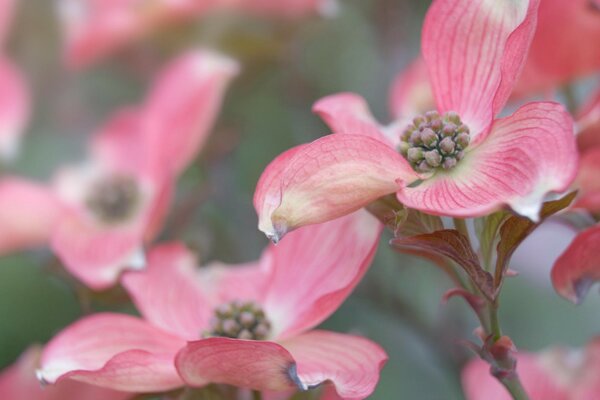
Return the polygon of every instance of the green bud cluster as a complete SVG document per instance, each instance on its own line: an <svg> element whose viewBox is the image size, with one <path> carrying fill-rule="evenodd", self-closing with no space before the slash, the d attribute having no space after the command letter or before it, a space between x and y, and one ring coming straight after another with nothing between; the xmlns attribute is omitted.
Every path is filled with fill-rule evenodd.
<svg viewBox="0 0 600 400"><path fill-rule="evenodd" d="M260 305L252 301L246 302L236 301L223 304L218 307L214 310L214 315L210 322L210 330L204 333L203 337L223 337L252 340L265 340L269 335L271 331L271 324Z"/></svg>
<svg viewBox="0 0 600 400"><path fill-rule="evenodd" d="M439 168L447 170L454 168L464 156L464 151L468 146L470 141L469 128L461 120L456 112L447 112L442 116L436 111L430 111L422 115L415 117L412 122L403 132L400 138L399 151L409 162L414 169L419 172L430 172Z"/></svg>
<svg viewBox="0 0 600 400"><path fill-rule="evenodd" d="M129 218L133 213L139 201L140 194L137 184L133 178L126 176L114 175L95 182L91 188L85 200L86 207L100 220L107 223L116 223L121 222Z"/></svg>

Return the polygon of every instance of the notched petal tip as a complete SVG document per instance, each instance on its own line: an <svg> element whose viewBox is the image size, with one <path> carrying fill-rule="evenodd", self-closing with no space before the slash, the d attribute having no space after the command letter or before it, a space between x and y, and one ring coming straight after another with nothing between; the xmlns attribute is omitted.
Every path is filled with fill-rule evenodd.
<svg viewBox="0 0 600 400"><path fill-rule="evenodd" d="M587 277L583 277L583 278L576 280L573 285L574 292L572 296L569 296L569 300L573 302L573 303L577 305L581 304L593 285L596 283L592 278Z"/></svg>
<svg viewBox="0 0 600 400"><path fill-rule="evenodd" d="M302 381L298 375L297 366L298 365L294 362L288 366L287 371L286 370L287 375L293 383L293 384L297 386L300 391L306 391L311 388L311 387L303 382Z"/></svg>

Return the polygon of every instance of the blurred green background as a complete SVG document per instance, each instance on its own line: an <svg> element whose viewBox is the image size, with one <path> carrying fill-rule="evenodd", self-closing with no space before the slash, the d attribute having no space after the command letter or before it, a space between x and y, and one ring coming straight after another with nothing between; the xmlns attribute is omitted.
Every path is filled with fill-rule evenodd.
<svg viewBox="0 0 600 400"><path fill-rule="evenodd" d="M240 59L244 68L228 93L221 116L207 147L180 180L176 201L161 240L182 239L199 251L204 262L216 259L231 263L256 259L268 241L256 230L256 218L251 201L256 181L266 164L283 150L326 134L327 129L310 110L314 100L337 91L356 91L366 98L380 121L388 123L388 87L394 76L418 54L421 23L429 2L414 0L342 0L339 16L332 18L313 17L294 21L276 21L237 15L216 15L162 31L104 63L78 74L66 70L61 63L61 40L54 1L21 0L9 43L8 54L23 68L33 90L35 105L20 160L4 171L45 181L59 164L82 159L87 138L115 109L142 100L150 77L165 61L187 47L207 44ZM324 325L329 329L362 333L380 343L391 355L373 399L461 399L460 367L471 355L455 341L474 338L471 333L478 324L459 299L440 306L440 297L450 284L439 271L421 260L393 253L382 239L380 251L368 275L348 301ZM88 311L107 309L132 312L119 289L92 295L64 273L48 251L42 250L0 258L0 368L11 364L28 345L47 341L56 332ZM593 294L578 308L559 298L550 288L547 270L539 269L508 281L502 299L503 328L521 349L537 350L550 345L580 345L600 330L600 299ZM528 269L528 265L512 265L516 270Z"/></svg>

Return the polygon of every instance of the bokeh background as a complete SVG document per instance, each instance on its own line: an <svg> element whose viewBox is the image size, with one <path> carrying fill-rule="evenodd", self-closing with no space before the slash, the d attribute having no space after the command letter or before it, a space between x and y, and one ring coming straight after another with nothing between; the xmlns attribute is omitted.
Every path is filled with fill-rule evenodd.
<svg viewBox="0 0 600 400"><path fill-rule="evenodd" d="M322 96L340 91L356 91L366 98L379 121L389 122L388 99L390 81L418 55L421 24L430 1L408 0L343 0L337 17L316 16L293 20L279 20L220 13L163 30L83 73L66 70L61 59L61 34L53 0L21 0L8 45L8 54L23 69L33 91L33 112L20 157L14 165L3 166L3 173L15 173L44 181L58 165L83 159L87 138L116 108L141 101L153 74L178 52L197 45L211 46L240 60L243 68L227 95L220 118L199 158L180 179L176 200L160 240L182 239L199 252L202 262L216 260L233 263L256 259L267 242L256 228L257 219L251 201L256 182L265 165L283 150L327 134L327 129L310 110L313 103ZM329 329L362 333L380 343L391 356L372 399L461 399L460 368L472 354L455 342L461 339L474 339L471 332L478 324L460 299L441 306L440 297L451 286L442 273L424 261L392 252L383 239L374 265L353 295L324 325ZM0 258L0 368L10 365L31 343L44 343L61 328L86 313L105 309L135 313L120 288L94 294L66 274L49 251L39 250ZM501 301L501 317L504 329L521 349L538 350L550 345L578 346L600 331L600 297L593 295L581 306L576 307L558 297L551 288L548 274L550 258L568 244L569 233L562 233L554 242L530 240L520 252L511 267L523 274L508 280Z"/></svg>

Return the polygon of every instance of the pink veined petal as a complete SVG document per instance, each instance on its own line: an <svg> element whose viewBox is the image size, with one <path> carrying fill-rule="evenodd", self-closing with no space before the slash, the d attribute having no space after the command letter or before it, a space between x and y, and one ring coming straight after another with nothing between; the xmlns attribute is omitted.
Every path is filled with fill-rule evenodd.
<svg viewBox="0 0 600 400"><path fill-rule="evenodd" d="M348 215L325 223L309 226L291 233L288 238L277 245L271 245L270 254L272 261L273 274L264 301L265 310L273 325L274 336L278 338L293 336L314 326L321 322L337 309L358 283L370 265L378 244L382 226L374 217L364 210L360 210Z"/></svg>
<svg viewBox="0 0 600 400"><path fill-rule="evenodd" d="M334 133L358 134L368 136L392 146L392 141L383 134L383 129L373 117L365 100L359 95L352 93L341 93L322 98L314 104L313 111L323 119Z"/></svg>
<svg viewBox="0 0 600 400"><path fill-rule="evenodd" d="M319 223L340 217L355 211L381 196L395 192L402 185L413 181L419 177L402 156L383 142L363 135L333 134L321 138L288 152L274 160L267 168L256 189L255 206L259 213L259 229L274 241L278 241L288 232L301 226ZM263 199L263 205L257 204L257 200Z"/></svg>
<svg viewBox="0 0 600 400"><path fill-rule="evenodd" d="M517 371L525 389L531 400L569 400L573 399L570 395L568 389L562 386L559 380L544 368L537 355L525 353L517 355ZM509 400L512 398L505 388L490 373L490 365L479 359L475 359L468 363L462 373L462 385L467 400Z"/></svg>
<svg viewBox="0 0 600 400"><path fill-rule="evenodd" d="M427 67L421 56L412 62L407 68L399 73L394 80L390 94L390 110L392 115L396 118L412 117L418 114L422 114L436 107L428 74Z"/></svg>
<svg viewBox="0 0 600 400"><path fill-rule="evenodd" d="M439 112L456 111L470 128L475 142L483 140L494 117L502 109L510 94L527 55L527 51L535 30L536 16L539 0L524 1L496 0L454 0L450 1L435 1L429 9L424 23L422 45L423 57L428 67L433 91Z"/></svg>
<svg viewBox="0 0 600 400"><path fill-rule="evenodd" d="M554 103L529 103L518 110L512 115L494 122L490 134L482 144L470 150L454 169L448 172L439 172L414 188L404 187L398 194L398 199L407 206L438 215L465 217L481 216L507 204L517 212L533 220L537 220L542 201L547 193L554 192L560 193L568 188L577 171L577 154L571 118L561 105Z"/></svg>
<svg viewBox="0 0 600 400"><path fill-rule="evenodd" d="M167 168L177 175L190 163L200 150L212 128L219 111L228 84L239 71L239 66L235 60L208 50L194 50L181 56L171 63L159 74L145 104L144 111L148 130L154 134L151 151L157 153L159 167L163 169Z"/></svg>
<svg viewBox="0 0 600 400"><path fill-rule="evenodd" d="M177 243L158 245L148 253L148 262L146 267L143 271L128 272L123 275L121 282L146 320L156 326L188 340L200 338L212 313L212 306L201 290L198 273L195 267L197 259L184 245Z"/></svg>
<svg viewBox="0 0 600 400"><path fill-rule="evenodd" d="M21 138L30 113L30 98L29 89L23 76L19 70L10 62L7 59L0 56L0 93L3 93L0 97L0 158L10 161L14 159L18 154Z"/></svg>
<svg viewBox="0 0 600 400"><path fill-rule="evenodd" d="M15 5L15 0L0 0L0 47L4 47L4 45L9 29L10 29L14 13Z"/></svg>
<svg viewBox="0 0 600 400"><path fill-rule="evenodd" d="M112 389L131 392L149 392L170 390L183 384L176 371L173 361L178 351L185 346L185 341L154 327L140 319L122 314L102 313L86 317L65 328L46 345L42 354L38 378L44 382L55 383L68 378Z"/></svg>
<svg viewBox="0 0 600 400"><path fill-rule="evenodd" d="M190 386L202 386L208 383L220 383L258 390L269 390L278 391L292 389L295 385L295 361L288 351L279 344L269 341L256 341L216 337L190 342L179 353L176 358L176 367L183 381Z"/></svg>
<svg viewBox="0 0 600 400"><path fill-rule="evenodd" d="M33 400L57 400L74 399L97 400L123 400L135 397L130 393L119 392L86 384L68 379L62 381L55 385L43 387L36 377L36 368L38 364L41 352L41 348L37 346L32 346L25 352L21 356L15 364L0 373L0 398L7 400L32 399Z"/></svg>
<svg viewBox="0 0 600 400"><path fill-rule="evenodd" d="M518 83L516 90L519 94L524 95L555 88L569 81L596 72L600 67L600 9L594 9L593 0L542 0L539 8L537 28L521 78ZM549 47L552 51L548 52Z"/></svg>
<svg viewBox="0 0 600 400"><path fill-rule="evenodd" d="M551 278L556 291L562 296L575 303L580 303L583 299L593 284L600 279L600 258L598 255L598 246L600 246L600 225L597 225L582 232L574 239L566 250L558 259L553 266L551 274Z"/></svg>
<svg viewBox="0 0 600 400"><path fill-rule="evenodd" d="M576 186L580 191L578 198L573 206L576 208L582 208L594 213L600 212L600 179L598 178L600 173L600 146L584 153L581 159L580 165L576 182Z"/></svg>
<svg viewBox="0 0 600 400"><path fill-rule="evenodd" d="M297 377L302 389L307 389L317 386L327 381L332 382L340 398L350 400L367 398L374 390L378 382L380 372L388 358L384 350L377 344L365 338L356 336L326 331L314 330L286 340L281 343L293 356L297 364Z"/></svg>
<svg viewBox="0 0 600 400"><path fill-rule="evenodd" d="M39 246L48 242L53 228L58 221L62 210L60 204L48 187L14 177L5 177L0 182L0 254Z"/></svg>

